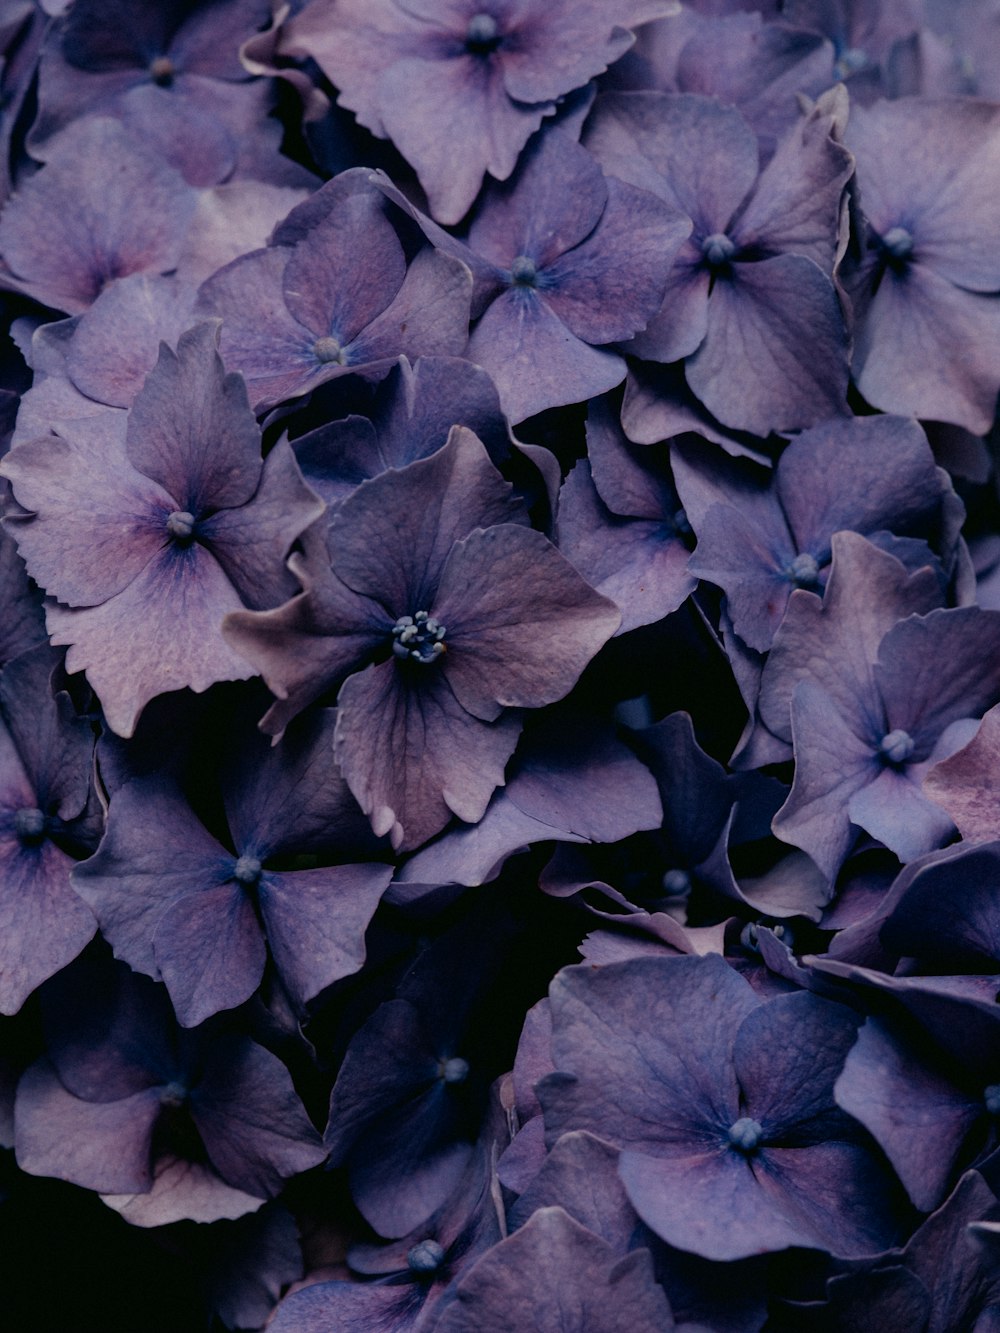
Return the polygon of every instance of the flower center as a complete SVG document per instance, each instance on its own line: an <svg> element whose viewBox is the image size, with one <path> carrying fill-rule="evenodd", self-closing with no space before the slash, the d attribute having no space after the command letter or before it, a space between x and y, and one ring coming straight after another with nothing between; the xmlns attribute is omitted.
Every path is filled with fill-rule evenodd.
<svg viewBox="0 0 1000 1333"><path fill-rule="evenodd" d="M467 1061L460 1057L453 1057L439 1062L439 1077L447 1084L456 1084L464 1082L469 1072L469 1066Z"/></svg>
<svg viewBox="0 0 1000 1333"><path fill-rule="evenodd" d="M835 65L835 72L840 79L867 68L869 62L868 56L864 49L852 47L843 51Z"/></svg>
<svg viewBox="0 0 1000 1333"><path fill-rule="evenodd" d="M497 21L493 15L481 12L474 15L470 18L466 31L465 48L470 55L488 55L493 53L499 45L501 40Z"/></svg>
<svg viewBox="0 0 1000 1333"><path fill-rule="evenodd" d="M412 1247L407 1254L407 1263L411 1272L418 1274L428 1274L437 1270L443 1261L445 1252L442 1246L436 1241L432 1239L425 1239Z"/></svg>
<svg viewBox="0 0 1000 1333"><path fill-rule="evenodd" d="M249 887L255 885L259 880L262 868L261 863L256 857L241 855L236 862L234 870L234 878L240 883Z"/></svg>
<svg viewBox="0 0 1000 1333"><path fill-rule="evenodd" d="M403 616L398 619L392 630L394 655L401 660L427 665L437 660L446 650L444 638L447 629L422 610L416 612L414 616Z"/></svg>
<svg viewBox="0 0 1000 1333"><path fill-rule="evenodd" d="M189 543L192 539L196 521L193 515L186 511L174 511L167 517L166 528L169 535L176 541L183 544Z"/></svg>
<svg viewBox="0 0 1000 1333"><path fill-rule="evenodd" d="M889 229L881 239L882 248L892 260L902 262L911 256L914 246L913 238L910 232L905 228L899 226Z"/></svg>
<svg viewBox="0 0 1000 1333"><path fill-rule="evenodd" d="M158 56L150 63L149 72L152 81L160 87L171 87L175 74L175 68L173 63L167 56Z"/></svg>
<svg viewBox="0 0 1000 1333"><path fill-rule="evenodd" d="M819 567L815 557L808 553L801 553L795 557L785 570L786 577L798 587L807 589L817 587L819 580Z"/></svg>
<svg viewBox="0 0 1000 1333"><path fill-rule="evenodd" d="M759 1122L750 1118L744 1117L737 1120L730 1128L728 1132L729 1145L741 1153L750 1154L756 1151L763 1135L763 1129Z"/></svg>
<svg viewBox="0 0 1000 1333"><path fill-rule="evenodd" d="M183 1084L177 1081L172 1081L161 1088L159 1098L162 1107L173 1109L178 1109L184 1105L188 1096L188 1090Z"/></svg>
<svg viewBox="0 0 1000 1333"><path fill-rule="evenodd" d="M313 346L313 352L318 361L325 364L338 362L342 363L342 348L338 340L331 336L323 336L316 340Z"/></svg>
<svg viewBox="0 0 1000 1333"><path fill-rule="evenodd" d="M681 896L687 894L691 888L691 880L688 872L680 868L673 868L664 873L662 880L662 888L669 896Z"/></svg>
<svg viewBox="0 0 1000 1333"><path fill-rule="evenodd" d="M993 1116L1000 1116L1000 1084L988 1085L984 1090L983 1098L987 1112Z"/></svg>
<svg viewBox="0 0 1000 1333"><path fill-rule="evenodd" d="M730 238L722 233L715 233L706 237L702 242L701 248L703 256L708 265L714 268L722 267L730 261L736 250L736 246Z"/></svg>
<svg viewBox="0 0 1000 1333"><path fill-rule="evenodd" d="M23 844L36 844L44 839L46 822L44 813L39 808L23 808L16 812L14 820L16 835Z"/></svg>
<svg viewBox="0 0 1000 1333"><path fill-rule="evenodd" d="M536 285L537 267L534 260L525 255L517 255L512 262L510 271L512 284L524 287L532 287Z"/></svg>
<svg viewBox="0 0 1000 1333"><path fill-rule="evenodd" d="M905 763L912 755L914 748L914 742L912 738L905 730L895 729L883 736L879 744L879 752L888 763L897 765Z"/></svg>

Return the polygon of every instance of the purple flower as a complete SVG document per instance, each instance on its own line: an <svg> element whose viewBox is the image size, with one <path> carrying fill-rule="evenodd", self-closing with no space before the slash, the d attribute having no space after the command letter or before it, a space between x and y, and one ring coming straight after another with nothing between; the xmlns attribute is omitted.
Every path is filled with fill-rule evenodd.
<svg viewBox="0 0 1000 1333"><path fill-rule="evenodd" d="M314 528L303 560L292 563L305 591L272 613L233 615L226 624L229 640L254 662L278 698L265 723L276 731L306 704L341 682L335 748L346 780L379 835L389 833L396 848L409 851L440 830L453 814L473 824L481 818L521 732L519 709L544 706L563 697L620 621L616 608L587 585L543 535L524 526L524 514L475 435L456 426L446 446L427 459L363 482L337 509L327 532Z"/></svg>
<svg viewBox="0 0 1000 1333"><path fill-rule="evenodd" d="M784 451L773 473L763 474L747 463L730 461L690 443L674 449L674 468L687 515L699 540L689 566L692 572L724 589L735 632L753 650L767 652L795 587L821 591L828 573L833 533L847 529L867 535L915 569L934 560L925 541L895 542L890 534L934 535L942 520L946 493L924 434L914 422L890 417L836 419L803 432Z"/></svg>
<svg viewBox="0 0 1000 1333"><path fill-rule="evenodd" d="M953 752L968 738L979 716L1000 697L1000 615L974 607L936 609L936 581L928 568L907 576L901 564L852 532L834 536L832 572L824 599L801 588L793 593L763 674L759 712L771 731L794 741L796 768L792 791L772 825L778 836L806 851L832 880L861 827L907 861L939 845L952 831L947 814L923 795L920 784L928 764ZM946 674L939 669L942 659L950 665Z"/></svg>
<svg viewBox="0 0 1000 1333"><path fill-rule="evenodd" d="M675 252L690 228L676 207L655 198L649 191L603 174L591 156L559 129L550 129L535 139L508 183L487 186L460 242L416 214L429 239L467 263L475 278L472 313L476 320L466 356L488 370L497 386L504 410L514 423L550 407L583 400L614 387L625 377L625 361L606 345L626 340L645 326L660 305Z"/></svg>
<svg viewBox="0 0 1000 1333"><path fill-rule="evenodd" d="M359 823L372 842L368 827L348 794L332 759L333 717L320 712L273 747L255 731L249 736L230 735L222 794L232 847L224 846L208 832L179 791L162 777L139 778L112 794L106 835L96 855L79 867L75 888L99 919L104 935L119 956L134 968L165 982L179 1021L187 1028L250 998L259 987L268 955L294 1003L302 1007L325 987L361 968L365 957L364 933L392 874L386 864L353 862L378 849L358 847ZM342 863L295 870L278 869L282 856L311 854Z"/></svg>
<svg viewBox="0 0 1000 1333"><path fill-rule="evenodd" d="M85 670L103 705L109 725L121 735L131 735L143 706L155 695L186 686L200 692L218 680L247 679L253 670L219 635L223 615L240 607L276 605L292 588L283 560L292 541L322 510L321 502L301 483L289 446L279 443L261 464L259 433L240 377L225 374L215 347L216 328L206 322L181 337L176 355L163 345L158 362L127 414L107 414L71 423L65 434L20 446L4 460L3 470L31 517L11 519L30 572L51 597L46 616L53 643L70 645L69 671Z"/></svg>
<svg viewBox="0 0 1000 1333"><path fill-rule="evenodd" d="M622 1147L619 1170L631 1202L642 1219L669 1244L715 1260L732 1260L794 1246L817 1247L848 1258L879 1252L894 1238L892 1186L851 1120L834 1106L833 1083L855 1038L859 1019L849 1010L800 991L761 1003L747 982L716 955L691 958L641 958L600 968L576 967L559 972L551 988L555 1072L538 1087L550 1142L570 1129L586 1129Z"/></svg>
<svg viewBox="0 0 1000 1333"><path fill-rule="evenodd" d="M279 1192L286 1178L320 1163L326 1155L279 1059L247 1038L220 1030L177 1031L163 990L121 968L109 978L87 965L53 982L49 997L53 1040L48 1055L33 1064L20 1082L15 1110L15 1137L19 1166L30 1174L56 1176L94 1190L137 1226L157 1226L184 1218L201 1221L240 1217Z"/></svg>
<svg viewBox="0 0 1000 1333"><path fill-rule="evenodd" d="M842 196L852 169L851 157L838 141L846 108L832 94L790 128L769 163L761 164L757 138L738 111L705 97L645 93L611 95L599 101L587 125L585 144L608 171L680 208L693 223L672 270L661 309L628 348L646 360L672 362L684 357L687 383L712 415L731 428L766 436L772 430L794 430L846 411L847 334L832 277L840 239Z"/></svg>
<svg viewBox="0 0 1000 1333"><path fill-rule="evenodd" d="M1000 108L980 100L905 99L852 110L848 142L856 156L860 206L866 220L846 282L854 303L856 323L853 371L859 391L882 410L958 424L977 434L986 432L993 419L1000 377L1000 262L991 239L1000 223L1000 164L996 151Z"/></svg>
<svg viewBox="0 0 1000 1333"><path fill-rule="evenodd" d="M299 395L334 377L384 369L400 355L460 355L467 341L470 275L461 262L427 247L409 262L390 218L384 194L369 183L369 173L361 169L343 173L297 208L275 232L273 245L235 259L206 282L199 293L199 309L223 319L221 348L227 367L244 375L256 410Z"/></svg>
<svg viewBox="0 0 1000 1333"><path fill-rule="evenodd" d="M151 6L134 6L126 0L78 0L48 34L39 70L39 113L31 133L32 152L44 157L46 143L65 126L86 113L112 116L156 149L193 185L212 185L240 171L258 174L286 171L293 165L279 156L280 130L268 117L272 98L267 82L252 79L239 60L239 46L268 17L267 0L170 0Z"/></svg>
<svg viewBox="0 0 1000 1333"><path fill-rule="evenodd" d="M389 138L416 170L437 219L443 223L458 223L474 201L487 171L499 182L511 176L523 147L545 118L554 114L561 99L604 70L633 43L627 27L670 7L627 0L445 0L313 0L288 25L282 45L283 54L312 57L340 92L339 102L355 112L360 122L378 136Z"/></svg>

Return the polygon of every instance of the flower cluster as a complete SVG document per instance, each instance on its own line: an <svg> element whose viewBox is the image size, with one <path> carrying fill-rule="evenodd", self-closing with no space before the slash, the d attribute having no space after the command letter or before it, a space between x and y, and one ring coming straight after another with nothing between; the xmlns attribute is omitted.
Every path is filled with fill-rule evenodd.
<svg viewBox="0 0 1000 1333"><path fill-rule="evenodd" d="M1000 1327L1000 458L1000 5L991 0L57 0L6 0L0 25L0 1215L10 1328L265 1329L273 1333L797 1333L951 1333Z"/></svg>

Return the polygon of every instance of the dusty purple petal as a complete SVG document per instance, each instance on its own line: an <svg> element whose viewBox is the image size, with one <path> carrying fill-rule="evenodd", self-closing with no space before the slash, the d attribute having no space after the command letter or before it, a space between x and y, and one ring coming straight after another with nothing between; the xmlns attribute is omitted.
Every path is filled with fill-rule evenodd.
<svg viewBox="0 0 1000 1333"><path fill-rule="evenodd" d="M98 606L72 609L53 604L47 609L47 622L53 644L68 645L67 667L70 672L84 670L104 708L108 725L121 736L130 736L145 705L158 694L187 687L199 694L220 680L247 680L255 674L251 665L231 649L220 633L224 616L243 604L213 556L196 545L184 553L168 549L145 568L124 591Z"/></svg>
<svg viewBox="0 0 1000 1333"><path fill-rule="evenodd" d="M166 1153L156 1161L153 1167L153 1185L146 1193L102 1193L102 1201L117 1212L132 1225L142 1227L158 1227L185 1220L202 1223L237 1219L260 1208L262 1200L225 1184L209 1166Z"/></svg>
<svg viewBox="0 0 1000 1333"><path fill-rule="evenodd" d="M126 449L131 465L161 486L178 507L199 517L204 509L233 508L248 503L260 479L260 433L248 403L245 384L239 375L225 373L217 349L217 325L204 321L181 336L175 353L162 343L157 362L131 406L126 437Z"/></svg>
<svg viewBox="0 0 1000 1333"><path fill-rule="evenodd" d="M816 1244L815 1238L798 1217L790 1216L780 1200L773 1200L762 1190L748 1161L725 1145L725 1128L719 1130L719 1145L701 1152L691 1149L688 1155L653 1159L633 1150L622 1152L619 1171L630 1200L643 1221L668 1244L715 1261L730 1261L799 1245Z"/></svg>
<svg viewBox="0 0 1000 1333"><path fill-rule="evenodd" d="M464 1274L437 1326L444 1333L504 1333L512 1327L529 1328L540 1333L633 1333L637 1329L671 1330L675 1326L664 1291L655 1281L649 1251L637 1251L622 1259L612 1247L573 1220L561 1207L541 1208L523 1227L492 1249Z"/></svg>
<svg viewBox="0 0 1000 1333"><path fill-rule="evenodd" d="M362 846L372 848L371 832L340 774L333 756L333 736L336 714L334 709L316 709L287 731L278 744L244 722L228 745L221 790L228 824L237 853L252 855L263 861L282 854L338 852Z"/></svg>
<svg viewBox="0 0 1000 1333"><path fill-rule="evenodd" d="M655 450L650 454L636 448L625 436L616 413L607 399L599 399L589 405L586 432L588 457L594 483L602 501L614 514L658 521L674 517L679 503L664 451Z"/></svg>
<svg viewBox="0 0 1000 1333"><path fill-rule="evenodd" d="M601 501L590 475L590 465L584 459L570 474L560 491L558 548L598 592L614 601L623 614L618 634L657 621L676 610L694 589L697 581L688 573L689 551L665 514L666 522L624 519L612 514Z"/></svg>
<svg viewBox="0 0 1000 1333"><path fill-rule="evenodd" d="M853 1010L804 992L778 997L748 1014L736 1039L733 1059L745 1102L746 1114L763 1124L765 1136L790 1148L850 1135L850 1123L834 1103L834 1083L855 1040L860 1020Z"/></svg>
<svg viewBox="0 0 1000 1333"><path fill-rule="evenodd" d="M277 700L264 719L265 729L276 735L302 708L340 682L351 669L370 659L378 647L391 639L393 620L381 605L352 592L330 569L324 534L315 528L304 539L311 558L292 557L291 567L305 590L283 606L267 612L236 611L225 618L222 636L262 675Z"/></svg>
<svg viewBox="0 0 1000 1333"><path fill-rule="evenodd" d="M576 1131L565 1135L555 1144L537 1175L511 1210L511 1223L516 1226L526 1222L538 1208L557 1205L565 1209L572 1218L601 1238L621 1254L628 1251L638 1219L628 1200L617 1172L618 1151L609 1144L584 1131Z"/></svg>
<svg viewBox="0 0 1000 1333"><path fill-rule="evenodd" d="M37 847L24 847L15 839L4 837L0 844L0 1013L16 1014L31 991L74 959L93 935L96 924L93 914L73 891L69 877L75 861L48 839Z"/></svg>
<svg viewBox="0 0 1000 1333"><path fill-rule="evenodd" d="M368 196L357 194L347 197L293 249L282 278L284 300L292 317L318 336L332 336L344 347L393 300L405 275L406 264L401 245L380 204L380 194Z"/></svg>
<svg viewBox="0 0 1000 1333"><path fill-rule="evenodd" d="M640 445L656 444L691 431L720 446L730 455L751 457L761 461L769 461L761 442L751 436L728 430L715 420L688 388L681 365L657 365L651 362L633 361L626 382L625 396L622 408L622 425L628 439Z"/></svg>
<svg viewBox="0 0 1000 1333"><path fill-rule="evenodd" d="M846 137L856 156L862 209L877 232L883 236L894 226L904 225L915 239L914 259L940 277L968 291L993 292L1000 288L1000 264L987 236L1000 221L997 202L1000 185L1000 154L997 150L999 114L995 105L973 99L908 99L855 108Z"/></svg>
<svg viewBox="0 0 1000 1333"><path fill-rule="evenodd" d="M448 63L404 57L393 63L378 80L379 106L388 136L415 168L429 200L434 218L447 225L459 222L475 199L486 171L501 182L511 175L528 140L554 108L548 105L522 105L512 101L504 87L500 73L472 59L458 59ZM464 127L456 143L455 126Z"/></svg>
<svg viewBox="0 0 1000 1333"><path fill-rule="evenodd" d="M508 185L491 185L470 227L467 244L475 255L483 257L502 271L508 269L518 254L529 257L543 270L592 235L609 203L609 184L591 156L558 130L541 135L522 159L516 176Z"/></svg>
<svg viewBox="0 0 1000 1333"><path fill-rule="evenodd" d="M996 782L996 775L1000 770L1000 705L988 710L973 740L956 754L934 766L924 778L924 787L931 799L947 811L964 838L976 842L992 840L1000 829L1000 794Z"/></svg>
<svg viewBox="0 0 1000 1333"><path fill-rule="evenodd" d="M665 296L660 310L651 317L646 327L630 340L627 349L633 356L663 363L678 361L695 353L704 340L708 325L708 299L712 275L694 259L686 245L668 274ZM660 438L681 432L673 430L664 433Z"/></svg>
<svg viewBox="0 0 1000 1333"><path fill-rule="evenodd" d="M495 468L480 441L467 428L455 426L444 449L399 471L389 471L361 485L339 508L329 531L335 573L357 594L379 600L395 618L422 609L429 611L452 547L474 529L521 522L523 510L512 489Z"/></svg>
<svg viewBox="0 0 1000 1333"><path fill-rule="evenodd" d="M155 960L161 977L171 995L178 1021L185 1027L193 1027L222 1010L235 1008L255 993L263 973L267 953L252 901L239 883L230 882L179 897L167 905L157 920L152 941Z"/></svg>
<svg viewBox="0 0 1000 1333"><path fill-rule="evenodd" d="M273 230L308 193L304 189L257 180L235 180L200 193L194 217L179 260L178 273L187 282L197 285L204 282L227 264L266 245Z"/></svg>
<svg viewBox="0 0 1000 1333"><path fill-rule="evenodd" d="M825 690L807 678L796 686L791 709L791 729L795 744L796 767L791 793L772 823L777 837L805 850L832 881L856 837L847 808L852 797L877 779L884 772L876 741L858 735L857 718L845 718Z"/></svg>
<svg viewBox="0 0 1000 1333"><path fill-rule="evenodd" d="M243 375L254 410L302 394L317 383L323 367L311 350L319 332L307 329L291 316L283 299L282 284L284 272L292 250L279 245L240 257L211 277L200 289L197 309L206 316L219 315L223 320L220 349L227 368Z"/></svg>
<svg viewBox="0 0 1000 1333"><path fill-rule="evenodd" d="M882 767L864 787L850 796L847 808L851 821L885 844L905 863L939 846L953 834L953 826L950 817L922 794L918 781L918 772L897 771L889 767Z"/></svg>
<svg viewBox="0 0 1000 1333"><path fill-rule="evenodd" d="M556 258L545 270L548 304L573 333L592 345L626 340L646 325L659 308L674 255L690 231L689 220L680 212L669 208L648 192L609 178L607 206L596 228L582 244Z"/></svg>
<svg viewBox="0 0 1000 1333"><path fill-rule="evenodd" d="M422 356L458 356L464 353L467 344L472 277L466 264L428 246L419 252L410 264L396 297L359 335L345 352L346 364L354 368L404 355L412 359Z"/></svg>
<svg viewBox="0 0 1000 1333"><path fill-rule="evenodd" d="M471 334L467 355L489 372L497 387L505 414L515 424L549 407L582 401L608 391L623 380L626 368L623 359L612 352L592 347L574 336L553 311L543 296L530 289L511 288L490 305Z"/></svg>
<svg viewBox="0 0 1000 1333"><path fill-rule="evenodd" d="M12 480L17 501L36 515L11 522L21 552L35 581L53 596L70 605L95 605L115 596L145 574L166 544L164 525L176 504L160 486L138 473L127 460L117 417L74 422L68 439L51 437L18 447L3 460L2 473Z"/></svg>
<svg viewBox="0 0 1000 1333"><path fill-rule="evenodd" d="M854 169L852 156L838 139L847 117L846 97L841 91L840 98L831 102L825 97L795 124L778 143L777 151L765 167L747 207L733 229L732 236L739 246L769 252L794 253L813 260L825 273L832 273L838 245L842 192Z"/></svg>
<svg viewBox="0 0 1000 1333"><path fill-rule="evenodd" d="M213 1166L227 1183L258 1197L269 1197L279 1192L284 1179L321 1163L327 1155L296 1094L288 1071L275 1055L252 1042L236 1038L224 1038L212 1047L212 1064L191 1095L191 1112Z"/></svg>
<svg viewBox="0 0 1000 1333"><path fill-rule="evenodd" d="M359 971L365 960L365 931L392 876L391 866L373 864L338 866L286 873L266 871L260 885L260 908L269 947L276 966L294 998L303 1004L335 981Z"/></svg>
<svg viewBox="0 0 1000 1333"><path fill-rule="evenodd" d="M48 1060L44 1060L31 1067L20 1080L15 1111L16 1153L19 1167L33 1175L53 1176L92 1189L118 1192L146 1190L151 1185L150 1150L153 1127L160 1113L159 1088L150 1088L113 1102L89 1102L76 1098L64 1089Z"/></svg>
<svg viewBox="0 0 1000 1333"><path fill-rule="evenodd" d="M728 1128L738 1117L738 1087L731 1063L731 1049L741 1020L759 1003L749 985L715 955L701 958L642 958L595 970L581 966L562 970L552 984L553 1060L558 1073L543 1080L536 1090L544 1109L548 1142L571 1130L582 1128L626 1147L671 1158L721 1151ZM650 1069L656 1069L655 1084L650 1082Z"/></svg>
<svg viewBox="0 0 1000 1333"><path fill-rule="evenodd" d="M875 1017L867 1019L836 1083L836 1102L866 1127L886 1154L918 1209L930 1213L942 1202L958 1152L972 1126L986 1113L982 1102L976 1103L927 1058L927 1054L894 1037L890 1029Z"/></svg>
<svg viewBox="0 0 1000 1333"><path fill-rule="evenodd" d="M813 261L794 254L784 254L753 264L733 264L731 277L717 281L711 297L706 338L686 366L687 383L712 414L727 426L765 436L771 431L800 429L832 416L846 415L847 365L847 335L838 298L830 280Z"/></svg>
<svg viewBox="0 0 1000 1333"><path fill-rule="evenodd" d="M874 667L883 638L896 622L914 614L925 615L939 602L938 582L929 568L910 574L898 560L884 553L858 534L844 532L834 535L832 570L823 600L806 590L796 590L789 599L788 608L764 671L759 704L761 718L775 735L790 740L788 709L797 682L807 676L827 690L845 718L853 715L860 709L874 706Z"/></svg>
<svg viewBox="0 0 1000 1333"><path fill-rule="evenodd" d="M106 833L98 852L76 868L72 881L77 892L93 910L114 953L138 971L157 977L152 940L158 920L169 905L198 887L213 888L231 877L233 857L207 832L178 791L156 778L128 783L113 794Z"/></svg>
<svg viewBox="0 0 1000 1333"><path fill-rule="evenodd" d="M135 274L117 281L100 294L75 331L67 356L67 372L75 385L90 397L117 407L129 408L145 379L156 364L160 340L175 348L181 333L195 322L193 314L194 290L172 278Z"/></svg>
<svg viewBox="0 0 1000 1333"><path fill-rule="evenodd" d="M443 665L449 684L463 707L485 721L493 721L504 707L533 708L556 702L568 693L585 667L617 628L621 617L615 605L594 591L541 533L525 527L505 524L476 530L454 545L445 563L433 605L435 618L446 625L447 659Z"/></svg>
<svg viewBox="0 0 1000 1333"><path fill-rule="evenodd" d="M76 313L86 309L109 281L137 272L167 273L176 268L182 243L194 210L195 194L173 169L143 153L115 120L91 117L65 130L47 163L8 203L0 220L0 249L11 269L43 303Z"/></svg>
<svg viewBox="0 0 1000 1333"><path fill-rule="evenodd" d="M758 177L758 150L754 135L739 112L709 97L641 92L610 94L599 99L585 129L584 143L608 173L660 195L690 217L699 236L726 232L733 217Z"/></svg>
<svg viewBox="0 0 1000 1333"><path fill-rule="evenodd" d="M221 508L199 525L199 538L217 559L247 608L263 609L277 606L297 591L296 581L286 566L285 559L292 544L311 523L322 516L323 504L303 481L291 449L286 440L280 440L269 452L255 481L256 489L247 503L237 508Z"/></svg>
<svg viewBox="0 0 1000 1333"><path fill-rule="evenodd" d="M858 388L869 402L885 411L955 423L978 435L984 433L992 423L1000 376L1000 308L994 296L958 288L939 275L932 266L913 262L900 275L887 270L856 332L853 367Z"/></svg>
<svg viewBox="0 0 1000 1333"><path fill-rule="evenodd" d="M926 437L916 422L896 417L877 416L834 420L817 426L797 437L782 456L776 474L776 488L799 550L812 550L821 543L827 549L833 533L847 528L867 534L886 528L894 532L909 530L916 522L928 520L939 502L938 476Z"/></svg>
<svg viewBox="0 0 1000 1333"><path fill-rule="evenodd" d="M441 830L453 813L470 824L480 820L494 790L502 783L504 770L522 726L518 714L508 711L489 723L478 720L461 707L444 678L413 682L391 660L352 676L341 689L334 748L343 774L378 836L389 834L396 850L411 850Z"/></svg>
<svg viewBox="0 0 1000 1333"><path fill-rule="evenodd" d="M882 641L874 674L885 702L889 726L909 731L918 749L915 758L924 758L947 726L962 718L976 718L1000 699L1000 613L975 607L935 609L927 614L893 626ZM948 672L942 677L940 662L948 660Z"/></svg>

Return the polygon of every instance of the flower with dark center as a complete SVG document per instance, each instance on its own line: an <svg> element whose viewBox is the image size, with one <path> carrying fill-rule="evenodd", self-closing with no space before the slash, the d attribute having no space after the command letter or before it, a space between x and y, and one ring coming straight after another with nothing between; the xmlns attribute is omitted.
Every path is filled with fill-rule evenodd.
<svg viewBox="0 0 1000 1333"><path fill-rule="evenodd" d="M673 9L668 0L648 0L639 7L631 0L450 0L314 0L294 14L281 30L281 55L313 58L339 92L339 100L376 136L389 139L415 170L438 222L457 224L472 206L487 173L501 183L510 177L530 137L567 97L616 61L634 43L633 28Z"/></svg>
<svg viewBox="0 0 1000 1333"><path fill-rule="evenodd" d="M825 1250L844 1257L874 1254L891 1244L897 1224L894 1180L865 1143L856 1123L834 1103L833 1087L862 1020L850 1009L802 991L763 1001L750 984L717 954L683 957L655 956L561 970L550 987L552 1072L536 1084L549 1144L572 1131L586 1131L621 1148L618 1171L630 1201L642 1220L670 1245L719 1262L801 1246Z"/></svg>
<svg viewBox="0 0 1000 1333"><path fill-rule="evenodd" d="M440 624L425 611L417 611L414 616L403 616L398 619L392 630L393 643L392 652L397 659L425 666L437 661L446 651L445 639L446 627Z"/></svg>
<svg viewBox="0 0 1000 1333"><path fill-rule="evenodd" d="M935 564L934 541L945 575L957 557L956 537L943 532L950 487L942 488L941 474L924 432L916 422L888 416L830 420L803 432L788 445L774 468L763 469L749 460L712 456L681 441L671 451L673 473L698 543L688 565L692 573L723 588L736 635L756 652L767 652L788 605L798 588L819 594L826 585L834 533L845 529L868 535L915 569Z"/></svg>
<svg viewBox="0 0 1000 1333"><path fill-rule="evenodd" d="M858 390L870 404L886 412L956 424L975 434L985 433L993 422L1000 379L1000 253L994 243L1000 187L1000 163L995 150L1000 127L1000 106L978 98L906 98L853 106L844 139L856 158L857 203L868 230L868 241L850 251L842 276L855 313L853 373Z"/></svg>
<svg viewBox="0 0 1000 1333"><path fill-rule="evenodd" d="M272 613L234 615L226 631L238 651L256 664L277 698L263 725L273 732L330 687L340 685L335 751L344 776L379 836L389 833L396 847L412 849L440 830L454 814L470 824L480 821L521 732L521 711L560 700L621 620L612 603L592 590L543 535L526 527L524 511L472 432L455 426L446 445L433 455L363 482L336 508L327 532L315 530L294 566L305 587L296 599Z"/></svg>
<svg viewBox="0 0 1000 1333"><path fill-rule="evenodd" d="M840 206L853 168L850 155L839 142L841 113L832 94L821 100L786 131L773 155L763 161L759 138L737 109L708 95L645 93L612 93L598 99L581 140L608 173L680 206L693 223L690 235L678 248L661 305L625 349L644 360L665 364L683 360L686 384L714 418L731 429L767 436L770 431L798 430L846 412L848 334L833 279L838 259Z"/></svg>
<svg viewBox="0 0 1000 1333"><path fill-rule="evenodd" d="M116 951L134 970L163 978L179 1021L187 1028L243 1003L256 992L269 962L294 1002L303 1005L327 985L359 969L365 958L364 933L392 874L388 865L368 859L380 851L335 766L332 753L333 717L329 710L318 710L291 729L277 746L248 726L229 738L221 792L233 854L210 834L179 791L160 776L129 781L112 793L105 836L96 854L80 865L74 885L80 898L89 904ZM290 853L314 850L320 863L305 869L273 869L287 864Z"/></svg>
<svg viewBox="0 0 1000 1333"><path fill-rule="evenodd" d="M324 509L302 481L287 443L279 443L262 462L258 430L240 377L226 374L216 349L217 325L203 322L180 337L176 354L162 343L159 358L129 411L79 419L66 426L66 437L51 436L19 445L2 463L30 517L17 517L17 544L34 579L55 599L47 623L54 643L70 645L68 670L85 671L103 706L109 727L130 736L144 705L156 694L188 687L199 693L218 680L246 679L253 669L219 637L222 619L229 610L278 605L295 587L283 561L292 542Z"/></svg>

